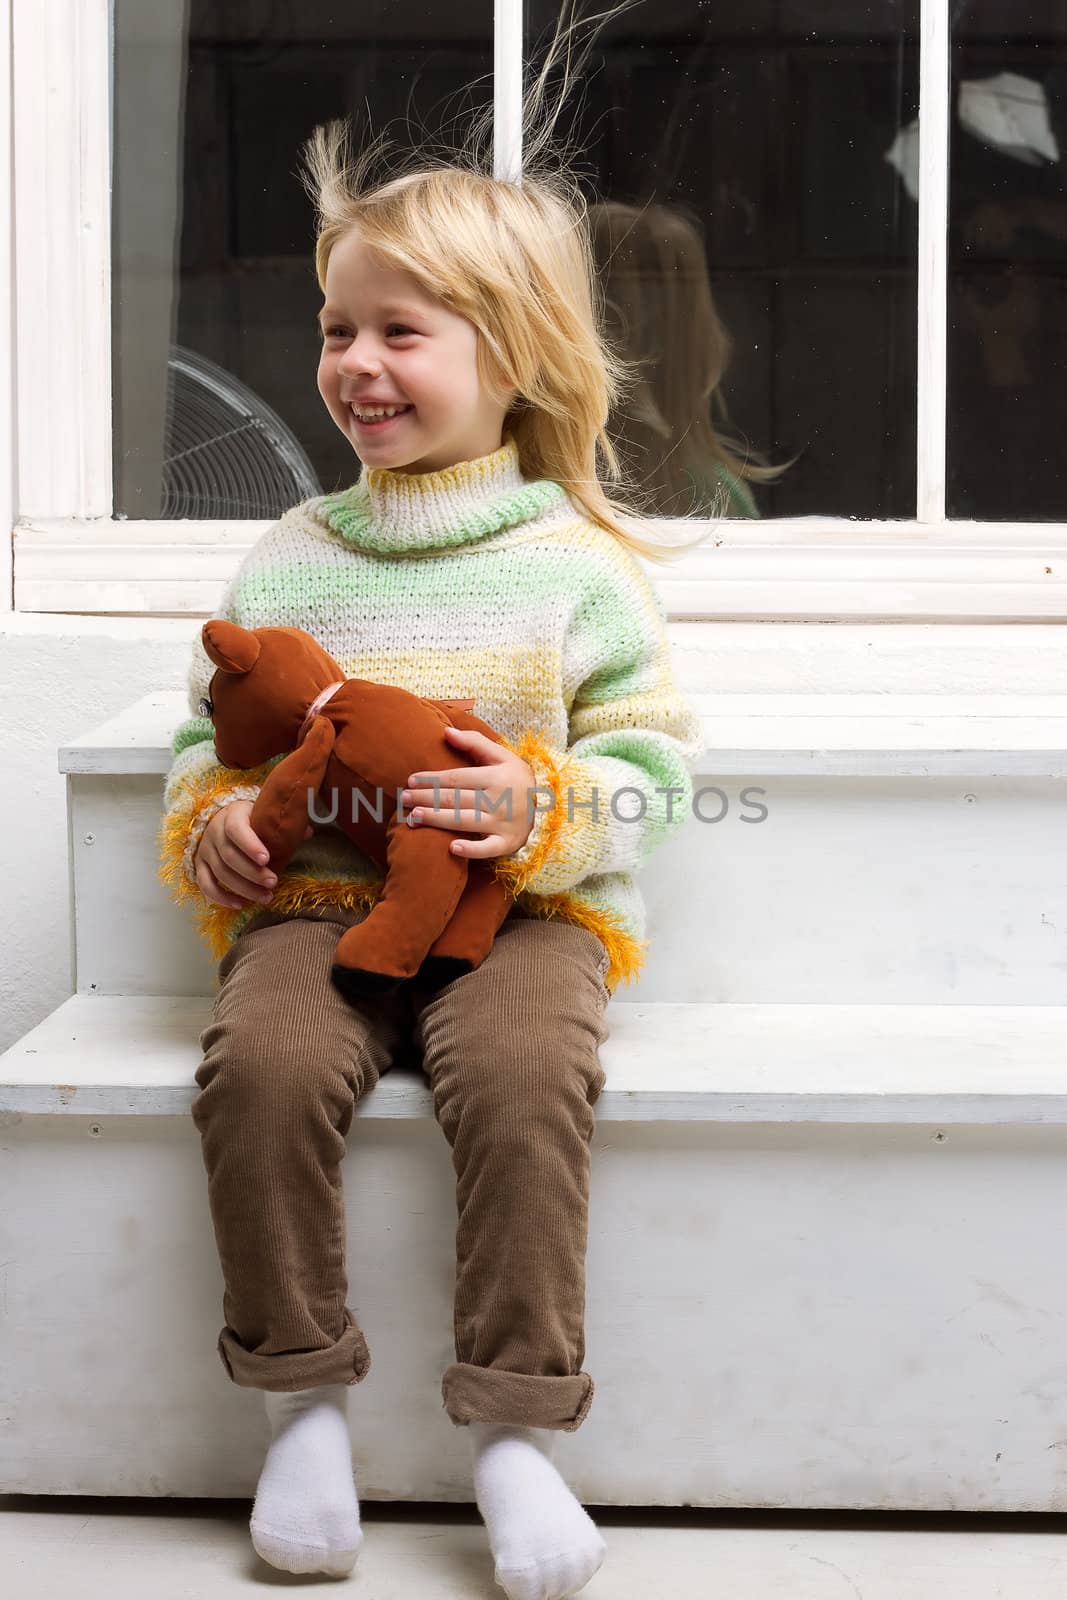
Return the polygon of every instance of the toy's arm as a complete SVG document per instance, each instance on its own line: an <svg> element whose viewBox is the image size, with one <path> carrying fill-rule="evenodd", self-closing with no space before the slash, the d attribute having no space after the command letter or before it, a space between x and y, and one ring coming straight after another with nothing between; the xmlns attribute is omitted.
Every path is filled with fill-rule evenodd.
<svg viewBox="0 0 1067 1600"><path fill-rule="evenodd" d="M335 729L331 719L318 714L301 744L274 767L263 783L249 819L250 825L270 853L270 864L275 873L284 869L304 837L310 819L310 802L322 787L335 741Z"/></svg>

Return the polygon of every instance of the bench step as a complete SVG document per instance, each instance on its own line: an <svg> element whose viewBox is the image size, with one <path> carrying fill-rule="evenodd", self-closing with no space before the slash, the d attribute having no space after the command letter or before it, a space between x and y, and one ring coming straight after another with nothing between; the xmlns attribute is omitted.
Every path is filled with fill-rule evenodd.
<svg viewBox="0 0 1067 1600"><path fill-rule="evenodd" d="M597 1119L621 1122L1067 1124L1067 1007L636 1003L612 999L605 1014L611 1032L599 1054L608 1081L597 1107ZM0 1111L25 1115L187 1115L194 1093L200 1034L212 1018L211 997L160 995L113 996L74 994L0 1057ZM421 1073L389 1072L356 1111L367 1118L432 1118L432 1095Z"/></svg>
<svg viewBox="0 0 1067 1600"><path fill-rule="evenodd" d="M1059 1445L1067 1435L1062 1332L1067 1316L1058 1221L1067 1205L1067 1150L1063 1007L643 1004L610 1001L590 1184L587 1345L597 1396L591 1422L567 1441L568 1480L583 1504L1065 1512ZM198 1137L188 1116L208 996L73 996L0 1058L0 1400L0 1493L251 1497L268 1435L260 1394L231 1386L215 1353L223 1295ZM364 1499L471 1501L467 1442L441 1412L440 1375L452 1359L456 1178L420 1073L388 1073L356 1109L344 1163L348 1300L367 1334L373 1369L357 1397L352 1457Z"/></svg>
<svg viewBox="0 0 1067 1600"><path fill-rule="evenodd" d="M818 776L1067 776L1067 695L750 693L728 694L690 691L688 696L703 720L707 744L702 770L717 777L787 775ZM114 775L165 774L170 764L170 741L175 728L189 716L185 690L153 690L112 718L58 748L59 771L70 774Z"/></svg>

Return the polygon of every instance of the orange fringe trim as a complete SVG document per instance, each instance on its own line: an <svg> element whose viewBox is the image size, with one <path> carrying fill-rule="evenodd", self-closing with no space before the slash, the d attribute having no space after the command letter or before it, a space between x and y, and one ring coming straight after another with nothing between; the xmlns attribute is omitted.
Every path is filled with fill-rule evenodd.
<svg viewBox="0 0 1067 1600"><path fill-rule="evenodd" d="M524 910L539 920L549 920L555 917L588 929L602 941L609 955L609 965L605 978L605 986L613 994L621 982L630 983L638 977L646 961L650 941L638 939L621 928L616 920L563 892L553 896L523 895L520 902Z"/></svg>
<svg viewBox="0 0 1067 1600"><path fill-rule="evenodd" d="M198 896L202 903L195 920L196 930L217 962L226 953L246 923L259 913L270 912L294 915L305 909L333 906L343 910L370 910L380 897L381 883L351 883L339 880L324 880L298 875L281 879L269 903L254 902L241 910L218 906Z"/></svg>
<svg viewBox="0 0 1067 1600"><path fill-rule="evenodd" d="M610 963L604 982L612 993L621 982L632 982L643 968L649 946L649 940L638 940L619 926L616 920L565 893L546 896L527 890L528 883L554 855L563 818L562 799L564 788L565 767L560 765L545 735L527 729L518 741L501 740L506 747L533 768L537 762L544 769L556 803L548 813L541 841L528 862L520 866L506 856L494 860L494 873L531 914L545 920L555 917L586 927L598 937L608 951Z"/></svg>
<svg viewBox="0 0 1067 1600"><path fill-rule="evenodd" d="M382 894L382 879L356 881L312 878L304 874L282 876L269 903L251 902L241 909L214 905L186 878L182 864L191 818L188 810L165 815L159 831L160 863L158 876L178 904L192 902L196 908L195 929L215 961L221 960L247 922L260 912L295 914L306 908L336 907L342 910L371 910ZM496 858L495 870L527 914L542 921L557 918L589 929L602 942L610 958L604 984L612 994L621 982L633 982L644 966L650 941L639 940L619 926L618 920L564 893L546 896L527 891L522 886L549 857L559 827L559 805L549 814L543 843L525 868L518 868L506 858ZM546 745L530 734L515 751L526 759L523 750L536 751L551 768L554 788L559 779L559 770ZM200 804L207 803L216 794L234 786L232 776L201 795Z"/></svg>
<svg viewBox="0 0 1067 1600"><path fill-rule="evenodd" d="M561 798L563 793L563 777L555 756L544 737L527 729L518 742L502 741L511 752L534 768L539 764L547 769L547 777L554 796L554 806L548 811L541 841L528 862L520 866L507 856L494 860L494 875L507 886L516 896L525 890L529 882L553 855L562 820Z"/></svg>
<svg viewBox="0 0 1067 1600"><path fill-rule="evenodd" d="M185 877L183 857L193 819L207 805L217 797L239 786L264 783L275 762L268 762L249 770L221 768L211 782L201 790L194 792L195 802L192 806L179 805L163 816L158 836L161 861L158 875L161 882L171 890L176 900L201 899L200 891Z"/></svg>

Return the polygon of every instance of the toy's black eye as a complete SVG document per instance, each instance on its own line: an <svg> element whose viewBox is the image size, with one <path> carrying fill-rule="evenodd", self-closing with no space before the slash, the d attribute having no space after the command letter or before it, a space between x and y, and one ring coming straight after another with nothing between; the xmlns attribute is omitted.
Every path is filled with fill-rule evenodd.
<svg viewBox="0 0 1067 1600"><path fill-rule="evenodd" d="M213 708L211 700L206 697L201 697L199 703L199 712L202 717L210 717L213 712Z"/></svg>

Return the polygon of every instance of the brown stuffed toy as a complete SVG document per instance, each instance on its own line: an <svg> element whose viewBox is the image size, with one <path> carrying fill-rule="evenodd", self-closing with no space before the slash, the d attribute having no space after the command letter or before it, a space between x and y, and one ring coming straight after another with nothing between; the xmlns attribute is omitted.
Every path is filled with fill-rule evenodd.
<svg viewBox="0 0 1067 1600"><path fill-rule="evenodd" d="M288 753L269 773L250 813L250 825L269 852L271 869L280 875L304 837L312 813L334 813L337 826L386 873L381 897L362 922L346 930L338 941L330 978L347 1000L386 993L412 978L435 987L480 966L513 903L513 893L494 874L492 860L466 858L449 851L455 832L434 827L410 828L400 813L399 798L410 774L473 763L449 744L441 731L446 726L477 730L503 745L501 737L470 711L474 699L436 700L359 678L346 679L336 663L308 632L294 627L246 628L217 618L202 627L204 650L217 667L201 711L213 721L219 760L233 768L254 768L283 751Z"/></svg>

